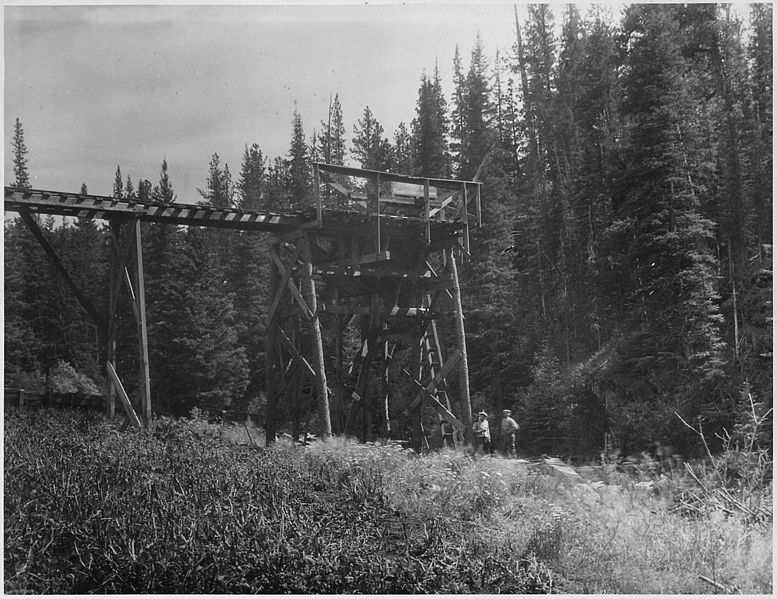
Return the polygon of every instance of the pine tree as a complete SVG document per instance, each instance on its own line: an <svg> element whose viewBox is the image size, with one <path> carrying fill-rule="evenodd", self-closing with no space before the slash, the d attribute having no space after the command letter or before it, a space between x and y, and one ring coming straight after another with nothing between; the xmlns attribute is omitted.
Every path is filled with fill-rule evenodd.
<svg viewBox="0 0 777 599"><path fill-rule="evenodd" d="M132 200L136 199L135 189L130 177L128 174L127 178L124 191L124 197L127 199Z"/></svg>
<svg viewBox="0 0 777 599"><path fill-rule="evenodd" d="M410 174L412 171L412 139L404 122L400 122L394 134L393 155L392 162L394 170L399 173Z"/></svg>
<svg viewBox="0 0 777 599"><path fill-rule="evenodd" d="M231 177L227 163L222 170L220 163L220 158L216 152L212 156L209 167L209 173L206 183L206 189L202 189L198 188L198 192L205 201L206 204L215 208L228 208L232 206L233 194L233 190Z"/></svg>
<svg viewBox="0 0 777 599"><path fill-rule="evenodd" d="M305 138L301 117L295 106L292 123L293 129L288 161L289 195L294 211L304 209L312 205L311 194L311 168L308 149Z"/></svg>
<svg viewBox="0 0 777 599"><path fill-rule="evenodd" d="M621 264L630 288L624 308L629 311L631 332L624 341L620 362L630 373L630 380L644 390L653 389L653 399L665 406L673 398L666 389L681 388L698 402L709 401L709 385L721 377L723 358L717 293L713 285L718 268L712 248L714 224L700 215L701 195L709 192L693 183L700 160L698 97L693 96L695 74L683 56L676 8L672 6L644 6L629 7L624 21L629 40L622 108L627 124L628 141L622 198L618 205L619 219L610 229L625 247L625 253L613 259ZM682 410L694 417L700 408L686 397Z"/></svg>
<svg viewBox="0 0 777 599"><path fill-rule="evenodd" d="M479 166L496 140L496 136L491 127L491 123L493 116L493 105L491 99L487 61L483 53L482 41L478 34L471 54L470 67L464 82L463 96L464 106L456 109L463 111L463 125L458 142L461 148L456 176L463 179L468 179L474 176Z"/></svg>
<svg viewBox="0 0 777 599"><path fill-rule="evenodd" d="M345 131L342 110L338 94L335 94L334 99L330 101L327 120L321 122L321 131L318 136L321 160L328 164L343 165L346 152Z"/></svg>
<svg viewBox="0 0 777 599"><path fill-rule="evenodd" d="M460 172L463 159L463 151L462 140L464 139L466 126L466 82L463 71L463 67L458 43L455 48L453 63L453 82L454 90L452 100L451 133L451 156L455 172Z"/></svg>
<svg viewBox="0 0 777 599"><path fill-rule="evenodd" d="M147 202L151 201L153 192L153 188L152 184L149 180L145 179L141 179L138 183L137 197L140 202Z"/></svg>
<svg viewBox="0 0 777 599"><path fill-rule="evenodd" d="M27 165L28 161L28 151L24 139L24 132L22 124L17 116L15 121L14 132L12 143L14 179L13 186L22 189L30 189L30 179Z"/></svg>
<svg viewBox="0 0 777 599"><path fill-rule="evenodd" d="M114 181L113 188L113 198L124 198L124 185L122 177L121 170L119 165L117 165Z"/></svg>
<svg viewBox="0 0 777 599"><path fill-rule="evenodd" d="M261 210L266 209L263 205L266 185L266 169L264 156L257 143L253 143L250 148L245 145L240 178L237 185L238 193L238 207L245 210Z"/></svg>
<svg viewBox="0 0 777 599"><path fill-rule="evenodd" d="M169 176L167 160L163 158L161 169L159 182L150 194L151 198L156 202L162 203L166 205L174 203L176 199ZM148 196L151 184L147 181L142 181L139 183L138 194L139 198L144 195Z"/></svg>
<svg viewBox="0 0 777 599"><path fill-rule="evenodd" d="M390 157L385 154L386 146L383 135L384 131L383 126L377 121L369 107L366 106L362 116L354 127L354 137L352 141L352 154L361 165L362 169L377 170L387 170L387 163Z"/></svg>
<svg viewBox="0 0 777 599"><path fill-rule="evenodd" d="M429 79L423 73L416 106L416 116L411 123L412 131L411 141L413 165L413 174L434 177L448 178L449 174L449 167L450 161L447 144L448 124L446 113L447 108L442 89L438 70L435 67L435 73L433 79Z"/></svg>

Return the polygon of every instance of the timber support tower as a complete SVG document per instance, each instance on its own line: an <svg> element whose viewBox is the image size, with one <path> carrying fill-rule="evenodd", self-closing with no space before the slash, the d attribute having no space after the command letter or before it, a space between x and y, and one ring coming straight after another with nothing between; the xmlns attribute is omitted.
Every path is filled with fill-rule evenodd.
<svg viewBox="0 0 777 599"><path fill-rule="evenodd" d="M151 408L140 222L144 221L271 232L270 279L266 353L267 443L271 443L279 429L289 423L294 437L300 432L300 414L315 407L318 435L356 434L364 440L406 437L406 431L422 429L420 409L429 405L451 438L471 440L472 420L464 323L457 264L469 254L469 227L481 222L480 186L479 182L417 177L324 164L314 164L314 207L304 212L270 214L176 203L161 205L110 198L5 188L5 209L20 213L102 334L107 346L108 412L112 416L115 395L120 398L129 422L137 426L151 421ZM32 216L36 213L107 219L110 223L114 249L107 319L100 315L72 281ZM118 294L123 285L129 293L138 327L140 376L139 397L134 402L123 388L116 367L115 319ZM388 390L402 388L403 404L391 396ZM389 386L390 376L399 377L402 382ZM456 377L457 393L446 384Z"/></svg>

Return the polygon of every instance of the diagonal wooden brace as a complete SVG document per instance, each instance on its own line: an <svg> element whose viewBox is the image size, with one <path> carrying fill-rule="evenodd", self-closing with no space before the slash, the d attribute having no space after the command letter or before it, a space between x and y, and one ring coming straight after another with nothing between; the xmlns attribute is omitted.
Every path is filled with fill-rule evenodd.
<svg viewBox="0 0 777 599"><path fill-rule="evenodd" d="M110 361L106 363L106 368L113 382L130 421L136 428L141 428L141 423L118 376L118 375Z"/></svg>
<svg viewBox="0 0 777 599"><path fill-rule="evenodd" d="M267 319L268 323L272 321L279 304L285 292L285 289L294 270L294 266L297 262L302 248L302 243L305 243L303 238L297 245L291 260L291 265L287 270L280 259L275 249L271 250L270 255L282 276L280 283L277 288L276 293L269 310Z"/></svg>
<svg viewBox="0 0 777 599"><path fill-rule="evenodd" d="M314 314L302 296L300 291L291 279L291 268L287 273L287 270L278 256L273 252L271 252L271 258L282 274L287 286L308 320L312 320ZM281 286L278 290L276 297L280 296L283 292L283 287Z"/></svg>
<svg viewBox="0 0 777 599"><path fill-rule="evenodd" d="M22 210L19 214L51 260L86 312L100 331L106 334L108 329L105 321L70 276L64 265L59 259L53 247L49 244L35 220L29 212Z"/></svg>
<svg viewBox="0 0 777 599"><path fill-rule="evenodd" d="M283 330L278 326L278 333L281 341L298 365L313 379L315 379L316 374L313 368L310 364L298 350Z"/></svg>
<svg viewBox="0 0 777 599"><path fill-rule="evenodd" d="M403 412L403 417L407 417L411 411L415 410L421 403L424 397L424 390L429 394L434 393L435 389L450 372L457 367L462 358L461 353L456 349L433 379L424 387L418 383L423 388ZM405 373L414 381L418 381L409 372Z"/></svg>
<svg viewBox="0 0 777 599"><path fill-rule="evenodd" d="M410 372L403 368L402 372L409 377L412 381L419 389L419 398L423 398L430 402L440 415L444 419L461 432L464 433L467 426L454 416L433 394L429 389L429 385L425 387L416 379L412 377ZM409 415L410 407L402 413L405 418Z"/></svg>

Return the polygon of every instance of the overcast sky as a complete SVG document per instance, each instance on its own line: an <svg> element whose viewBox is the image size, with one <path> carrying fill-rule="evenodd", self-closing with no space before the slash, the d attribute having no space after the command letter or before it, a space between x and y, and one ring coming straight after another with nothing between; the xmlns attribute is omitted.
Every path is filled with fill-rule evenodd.
<svg viewBox="0 0 777 599"><path fill-rule="evenodd" d="M515 38L513 4L450 4L411 2L370 5L300 5L280 4L216 6L6 6L4 10L4 82L5 178L13 180L10 144L16 116L23 122L33 188L77 192L84 181L92 194L110 195L116 166L136 184L141 177L158 183L161 160L166 157L179 202L198 202L197 188L205 185L210 157L216 151L237 180L245 144L258 143L267 157L287 156L295 101L308 136L325 120L330 96L338 92L342 104L348 141L365 105L369 105L391 138L398 123L412 121L422 71L431 72L437 59L446 96L450 100L453 54L458 43L466 66L478 32L492 65L497 48L508 53ZM553 5L557 21L561 21L561 5Z"/></svg>

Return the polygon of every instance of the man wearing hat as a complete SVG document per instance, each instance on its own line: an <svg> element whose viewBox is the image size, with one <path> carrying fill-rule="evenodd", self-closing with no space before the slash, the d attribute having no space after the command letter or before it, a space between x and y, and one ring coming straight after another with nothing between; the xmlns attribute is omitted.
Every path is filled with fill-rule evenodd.
<svg viewBox="0 0 777 599"><path fill-rule="evenodd" d="M488 414L484 411L478 412L478 419L473 424L473 431L475 439L475 452L477 453L478 449L482 448L485 453L491 453L491 438L488 418Z"/></svg>
<svg viewBox="0 0 777 599"><path fill-rule="evenodd" d="M516 435L519 428L518 424L511 416L511 412L508 408L502 411L501 430L501 437L502 451L506 457L517 457L516 446Z"/></svg>

